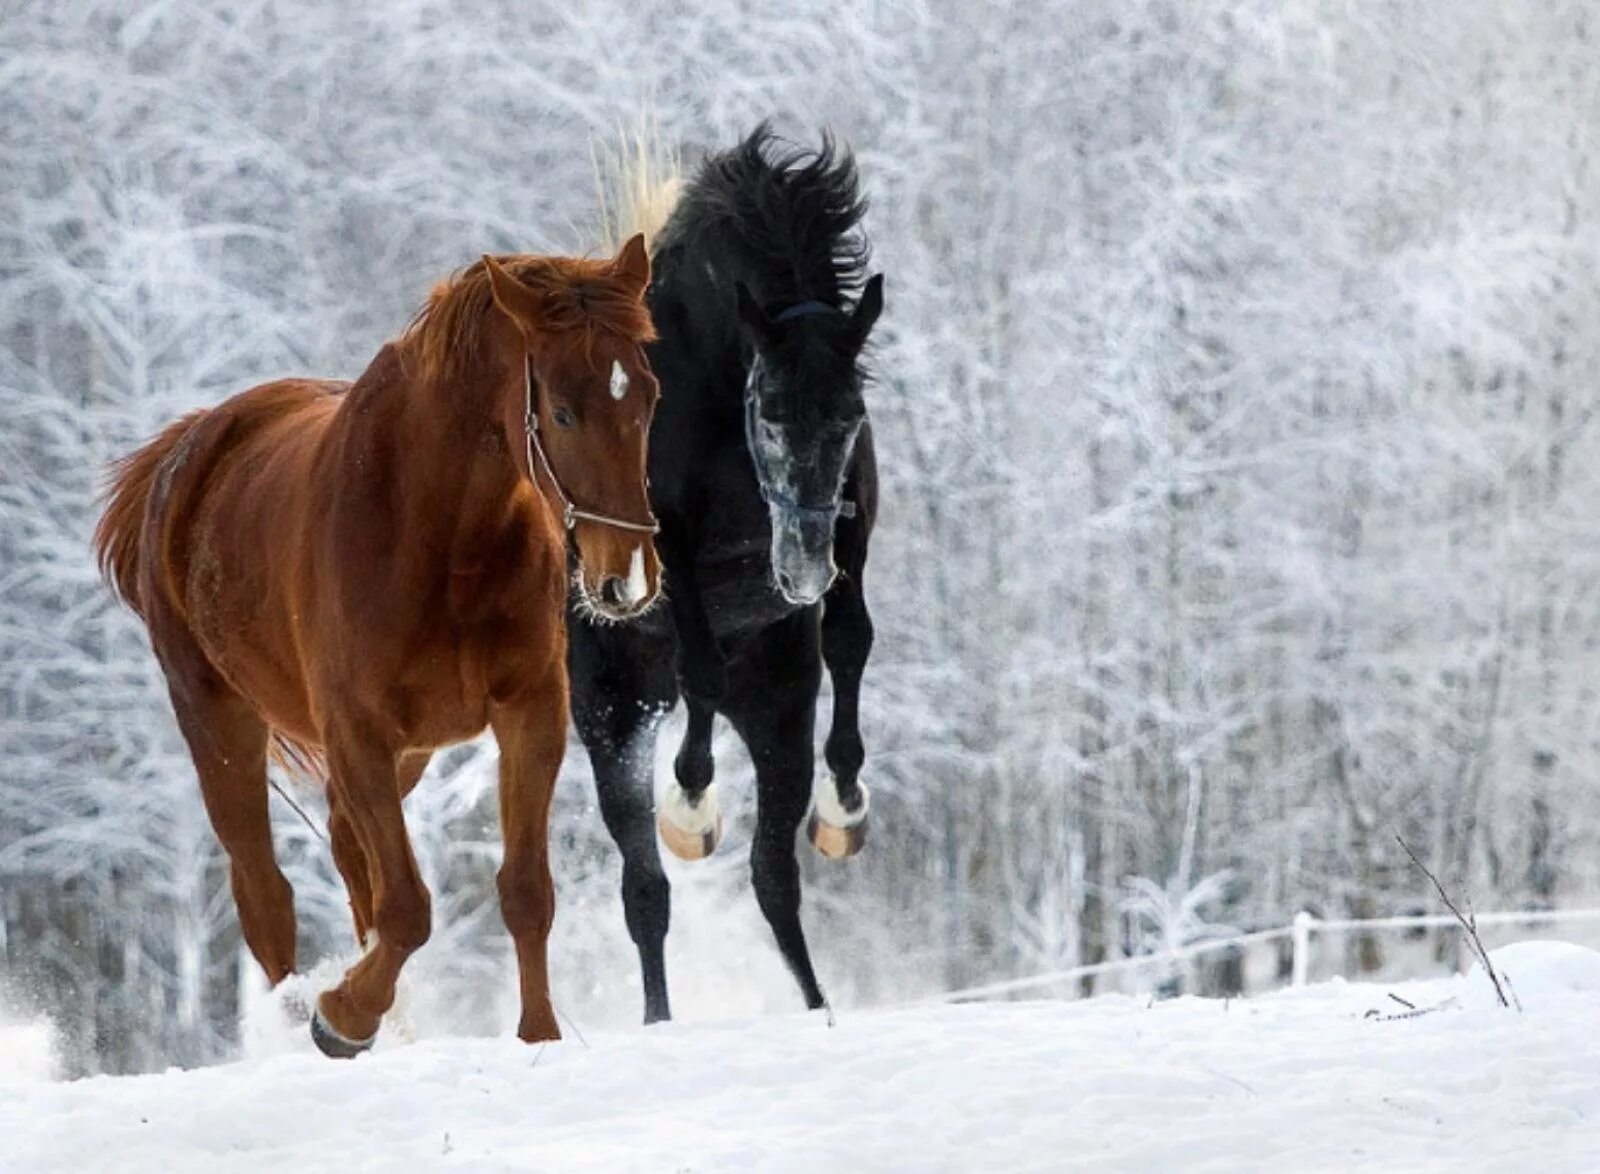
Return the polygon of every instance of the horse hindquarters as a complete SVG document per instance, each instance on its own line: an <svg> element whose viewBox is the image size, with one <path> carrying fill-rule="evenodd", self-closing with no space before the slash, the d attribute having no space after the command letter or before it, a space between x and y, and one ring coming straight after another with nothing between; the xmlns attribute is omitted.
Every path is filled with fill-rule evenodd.
<svg viewBox="0 0 1600 1174"><path fill-rule="evenodd" d="M146 624L179 726L194 762L207 814L230 863L230 882L245 942L274 986L294 970L296 934L292 889L278 866L273 849L267 803L267 725L253 706L235 690L209 659L169 591L172 557L186 561L170 543L183 535L178 524L205 480L203 471L215 457L214 446L204 451L205 462L191 459L212 413L203 409L180 418L117 465L111 496L93 539L101 570Z"/></svg>
<svg viewBox="0 0 1600 1174"><path fill-rule="evenodd" d="M623 856L622 895L627 927L641 957L645 1024L671 1019L664 961L664 942L670 919L670 886L663 870L656 835L653 771L656 731L677 698L669 640L627 627L599 628L575 613L569 613L569 669L574 723L589 755L604 823Z"/></svg>

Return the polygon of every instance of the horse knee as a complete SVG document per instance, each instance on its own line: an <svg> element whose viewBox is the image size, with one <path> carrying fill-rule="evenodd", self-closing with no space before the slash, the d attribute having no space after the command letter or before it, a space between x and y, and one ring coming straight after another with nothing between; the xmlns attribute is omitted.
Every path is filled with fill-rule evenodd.
<svg viewBox="0 0 1600 1174"><path fill-rule="evenodd" d="M409 954L421 948L431 937L431 897L419 882L410 892L387 892L375 913L374 926L380 942L393 949Z"/></svg>
<svg viewBox="0 0 1600 1174"><path fill-rule="evenodd" d="M503 920L514 938L529 935L543 937L548 935L554 919L555 905L553 887L547 878L531 878L503 867L497 877Z"/></svg>
<svg viewBox="0 0 1600 1174"><path fill-rule="evenodd" d="M658 864L652 861L644 864L624 863L622 886L625 915L630 935L635 942L663 938L667 932L670 916L670 883Z"/></svg>

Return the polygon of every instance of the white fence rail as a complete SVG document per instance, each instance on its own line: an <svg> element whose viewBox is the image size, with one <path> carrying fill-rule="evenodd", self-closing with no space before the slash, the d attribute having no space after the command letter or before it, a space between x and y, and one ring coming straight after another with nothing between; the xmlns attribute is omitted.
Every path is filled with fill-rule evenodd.
<svg viewBox="0 0 1600 1174"><path fill-rule="evenodd" d="M1301 911L1290 925L1244 934L1208 939L1182 948L1064 969L945 992L928 1001L943 1003L973 1001L1032 990L1041 990L1090 977L1170 966L1212 953L1287 938L1292 950L1291 986L1304 986L1308 981L1313 950L1312 937L1318 934L1455 927L1461 923L1451 914L1404 916L1369 919L1322 919ZM1525 928L1568 922L1600 921L1600 907L1538 911L1491 912L1475 914L1475 924L1481 929L1502 926Z"/></svg>

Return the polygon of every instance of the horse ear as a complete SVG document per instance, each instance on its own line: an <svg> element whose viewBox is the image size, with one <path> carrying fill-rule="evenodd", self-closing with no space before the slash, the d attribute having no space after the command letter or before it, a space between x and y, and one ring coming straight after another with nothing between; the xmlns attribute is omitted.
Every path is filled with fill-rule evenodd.
<svg viewBox="0 0 1600 1174"><path fill-rule="evenodd" d="M525 332L535 327L540 317L538 301L532 291L489 255L483 255L482 259L490 280L492 295L496 304Z"/></svg>
<svg viewBox="0 0 1600 1174"><path fill-rule="evenodd" d="M648 286L651 276L651 265L643 233L637 233L624 243L612 265L613 270L618 276L632 284L638 293L642 293Z"/></svg>
<svg viewBox="0 0 1600 1174"><path fill-rule="evenodd" d="M776 329L770 318L756 300L746 284L741 281L735 282L739 318L752 332L758 341L764 345L771 345L776 339Z"/></svg>
<svg viewBox="0 0 1600 1174"><path fill-rule="evenodd" d="M883 274L879 273L871 277L866 284L852 314L852 321L859 338L864 341L880 315L883 307Z"/></svg>

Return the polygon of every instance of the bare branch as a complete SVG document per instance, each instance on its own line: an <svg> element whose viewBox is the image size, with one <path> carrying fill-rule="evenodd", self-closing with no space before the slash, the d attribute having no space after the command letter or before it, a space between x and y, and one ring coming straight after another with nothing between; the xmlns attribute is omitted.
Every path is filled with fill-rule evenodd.
<svg viewBox="0 0 1600 1174"><path fill-rule="evenodd" d="M1474 916L1469 912L1465 914L1458 908L1433 872L1427 868L1403 838L1397 834L1395 838L1414 864L1432 883L1446 907L1462 926L1466 933L1469 944L1492 983L1500 1005L1509 1008L1513 1005L1508 998L1500 977L1492 963L1478 933ZM1519 1003L1516 1010L1522 1010Z"/></svg>

